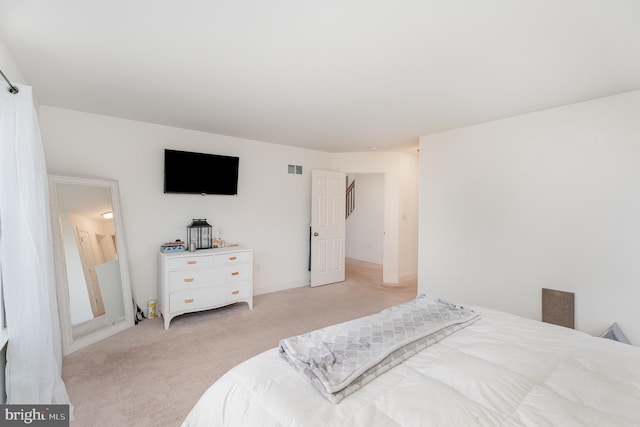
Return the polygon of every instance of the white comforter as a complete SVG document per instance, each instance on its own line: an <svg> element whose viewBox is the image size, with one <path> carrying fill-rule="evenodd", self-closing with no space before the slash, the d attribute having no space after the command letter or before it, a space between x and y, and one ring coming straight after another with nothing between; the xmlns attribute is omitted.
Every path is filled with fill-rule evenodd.
<svg viewBox="0 0 640 427"><path fill-rule="evenodd" d="M479 321L433 345L400 364L335 405L327 401L309 382L278 355L277 349L272 349L233 368L205 392L184 422L183 427L226 426L246 427L251 426L497 426L640 426L640 348L605 339L592 337L583 333L491 310L476 308L481 317Z"/></svg>

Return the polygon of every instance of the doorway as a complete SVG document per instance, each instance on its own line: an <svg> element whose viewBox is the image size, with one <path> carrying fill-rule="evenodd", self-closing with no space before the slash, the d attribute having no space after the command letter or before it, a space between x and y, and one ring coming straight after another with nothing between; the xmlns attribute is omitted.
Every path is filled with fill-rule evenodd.
<svg viewBox="0 0 640 427"><path fill-rule="evenodd" d="M358 174L347 174L348 183L355 182L355 200L353 212L346 218L346 246L345 257L383 266L384 262L384 248L385 192L384 188L385 182L385 173L360 173Z"/></svg>
<svg viewBox="0 0 640 427"><path fill-rule="evenodd" d="M385 202L386 176L384 172L345 173L315 170L312 174L312 225L310 229L310 255L309 268L311 272L311 285L334 283L343 281L348 273L345 263L345 259L377 265L381 276L378 281L382 283L384 279L385 256L390 256L385 250L387 242L385 234L386 207ZM325 229L330 222L337 224L340 217L342 225L334 227L344 229L342 238L323 239L326 232L319 224L324 224ZM325 174L342 187L329 197L325 195L329 180ZM341 277L336 279L321 281L317 278L329 273L333 273L341 272ZM347 199L345 189L355 180L355 196ZM352 204L354 209L345 220L345 205ZM324 218L334 218L329 222L318 214L318 206L322 206L321 212L327 211ZM340 260L341 266L327 262L327 260ZM316 184L317 178L323 180ZM339 200L341 207L337 208ZM332 205L336 209L329 209ZM330 252L327 248L334 248ZM342 180L338 182L340 175Z"/></svg>

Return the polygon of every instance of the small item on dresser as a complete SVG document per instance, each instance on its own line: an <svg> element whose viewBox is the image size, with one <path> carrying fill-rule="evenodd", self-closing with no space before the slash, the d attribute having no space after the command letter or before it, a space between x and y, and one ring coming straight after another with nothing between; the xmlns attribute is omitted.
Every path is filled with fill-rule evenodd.
<svg viewBox="0 0 640 427"><path fill-rule="evenodd" d="M147 318L151 319L156 317L156 301L154 300L150 300L148 303L148 311Z"/></svg>
<svg viewBox="0 0 640 427"><path fill-rule="evenodd" d="M179 240L177 240L173 242L167 242L161 245L161 252L178 252L185 251L186 247L185 242L178 239Z"/></svg>
<svg viewBox="0 0 640 427"><path fill-rule="evenodd" d="M191 243L196 243L196 249L206 249L212 247L212 240L213 236L212 231L212 226L207 222L206 218L202 219L193 219L191 223L187 227L187 242L189 247L191 247Z"/></svg>
<svg viewBox="0 0 640 427"><path fill-rule="evenodd" d="M191 242L190 246L189 247L189 252L195 252L196 250L196 244L195 242Z"/></svg>
<svg viewBox="0 0 640 427"><path fill-rule="evenodd" d="M215 248L221 248L223 247L221 243L222 241L218 228L214 227L212 227L212 247Z"/></svg>

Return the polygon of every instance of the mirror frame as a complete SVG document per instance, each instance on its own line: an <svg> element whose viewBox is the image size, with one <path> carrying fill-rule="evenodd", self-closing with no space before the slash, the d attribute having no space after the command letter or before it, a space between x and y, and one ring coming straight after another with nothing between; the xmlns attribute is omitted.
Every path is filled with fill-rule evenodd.
<svg viewBox="0 0 640 427"><path fill-rule="evenodd" d="M49 175L50 206L56 281L56 289L60 327L62 339L63 356L95 343L131 327L135 324L134 319L133 304L125 236L123 224L118 185L118 181L101 179ZM62 238L61 219L59 209L56 184L101 187L110 189L118 258L120 269L124 306L125 320L116 324L95 331L74 340L70 314L70 301L65 254Z"/></svg>

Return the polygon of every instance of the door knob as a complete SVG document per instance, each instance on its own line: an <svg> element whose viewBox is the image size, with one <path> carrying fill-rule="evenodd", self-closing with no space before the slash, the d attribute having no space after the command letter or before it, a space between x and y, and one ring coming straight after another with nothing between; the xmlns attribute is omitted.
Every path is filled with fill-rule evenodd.
<svg viewBox="0 0 640 427"><path fill-rule="evenodd" d="M316 236L320 235L316 232L315 231L313 235Z"/></svg>

